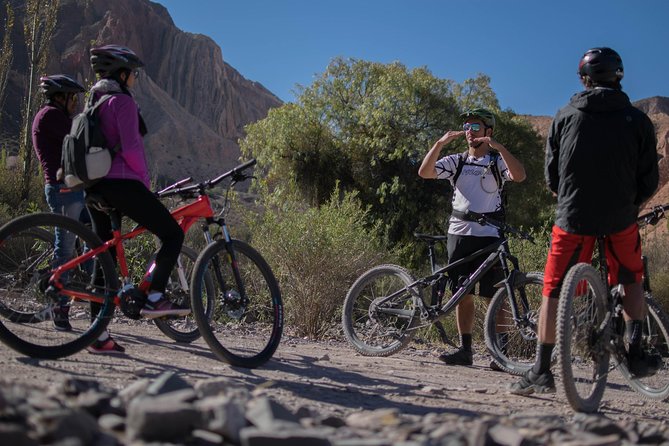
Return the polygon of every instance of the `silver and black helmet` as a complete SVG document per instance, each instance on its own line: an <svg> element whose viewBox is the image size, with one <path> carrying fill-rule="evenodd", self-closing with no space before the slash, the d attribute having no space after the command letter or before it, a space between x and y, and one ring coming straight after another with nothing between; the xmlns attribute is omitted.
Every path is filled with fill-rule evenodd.
<svg viewBox="0 0 669 446"><path fill-rule="evenodd" d="M91 65L94 71L103 77L110 76L122 69L133 70L145 65L132 50L126 47L112 44L90 49L91 58L90 56Z"/></svg>

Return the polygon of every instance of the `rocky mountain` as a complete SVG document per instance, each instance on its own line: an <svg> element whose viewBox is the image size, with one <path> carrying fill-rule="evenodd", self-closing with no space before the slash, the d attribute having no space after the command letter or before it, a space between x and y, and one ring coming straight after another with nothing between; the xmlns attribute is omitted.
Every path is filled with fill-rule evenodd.
<svg viewBox="0 0 669 446"><path fill-rule="evenodd" d="M145 0L61 0L56 30L51 41L47 73L66 73L74 76L87 86L93 82L94 76L89 64L89 49L93 46L111 43L121 44L133 49L147 65L133 91L150 131L144 140L153 176L175 179L190 175L200 180L221 172L238 163L240 151L237 141L242 136L244 125L266 117L269 109L283 104L278 98L260 84L246 79L223 59L220 47L208 37L178 30L164 6ZM11 0L17 17L12 39L14 43L14 63L2 112L3 142L16 142L20 120L21 99L26 96L27 60L21 25L25 7L25 1Z"/></svg>
<svg viewBox="0 0 669 446"><path fill-rule="evenodd" d="M658 161L660 174L660 185L656 193L648 202L645 207L649 208L656 205L665 204L669 203L669 98L657 96L637 101L632 103L637 107L646 113L652 121L655 127L657 142ZM546 138L552 119L550 116L537 116L523 115L523 118L527 120L542 137Z"/></svg>

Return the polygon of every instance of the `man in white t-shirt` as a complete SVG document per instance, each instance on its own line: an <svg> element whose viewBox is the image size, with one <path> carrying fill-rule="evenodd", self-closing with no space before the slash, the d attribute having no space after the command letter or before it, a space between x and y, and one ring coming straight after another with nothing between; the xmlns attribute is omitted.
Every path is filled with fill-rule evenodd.
<svg viewBox="0 0 669 446"><path fill-rule="evenodd" d="M464 219L466 211L496 215L502 212L502 186L505 181L522 182L526 177L524 167L504 146L492 138L495 121L494 113L478 107L463 113L463 130L450 130L435 143L425 157L419 169L419 176L428 179L445 179L451 182L454 190L453 199L453 212L449 221L447 249L450 263L462 258L497 241L500 235L495 228ZM473 295L465 295L456 308L457 324L462 346L454 352L442 354L439 358L448 365L473 365L472 339L475 311ZM476 259L448 272L452 291L456 290L461 277L466 277L478 267L483 259ZM501 279L499 270L492 269L479 281L479 296L489 298L494 294L494 283ZM463 136L467 139L468 152L453 154L440 158L442 150L447 144Z"/></svg>

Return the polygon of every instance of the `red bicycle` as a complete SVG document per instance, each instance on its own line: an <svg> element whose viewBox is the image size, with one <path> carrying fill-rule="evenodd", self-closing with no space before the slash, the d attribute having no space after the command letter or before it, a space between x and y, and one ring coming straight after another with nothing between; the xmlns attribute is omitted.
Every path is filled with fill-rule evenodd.
<svg viewBox="0 0 669 446"><path fill-rule="evenodd" d="M91 344L106 329L117 305L128 318L139 319L150 282L153 262L137 286L132 283L123 243L147 231L142 227L136 227L124 234L121 229L121 214L95 197L88 197L95 205L109 213L112 219L113 239L103 243L96 234L78 221L54 213L36 213L14 219L0 228L0 340L19 352L32 357L52 359L74 354ZM231 237L224 217L229 208L229 192L236 183L252 177L244 172L256 163L251 160L211 180L189 185L191 178L180 181L157 193L162 197L176 196L189 202L171 212L185 233L196 223L200 222L207 245L197 258L190 273L190 297L182 304L189 304L199 332L219 359L238 366L255 367L267 361L278 347L283 329L283 309L278 284L269 266L258 252L248 244ZM54 266L53 235L57 229L75 235L79 249L75 257L59 266ZM57 331L50 322L56 303L69 298L70 305L69 316L72 331ZM230 179L222 211L216 216L208 192L225 179ZM115 249L120 279L110 253L111 248ZM177 279L181 283L188 282L182 273ZM166 325L170 318L162 318Z"/></svg>

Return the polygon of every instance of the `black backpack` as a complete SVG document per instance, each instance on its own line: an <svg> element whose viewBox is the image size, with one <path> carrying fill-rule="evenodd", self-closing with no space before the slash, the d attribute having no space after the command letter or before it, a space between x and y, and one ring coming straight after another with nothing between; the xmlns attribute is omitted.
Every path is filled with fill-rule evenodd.
<svg viewBox="0 0 669 446"><path fill-rule="evenodd" d="M96 103L92 105L93 95L88 102L83 111L74 117L70 131L63 140L61 164L62 171L61 176L67 187L77 190L90 187L101 179L109 172L113 158L120 148L120 144L113 148L108 148L106 140L100 128L98 109L102 104L111 98L112 94L104 94Z"/></svg>
<svg viewBox="0 0 669 446"><path fill-rule="evenodd" d="M490 161L488 166L497 184L498 189L501 191L501 209L495 212L489 213L491 217L504 221L506 212L505 210L507 199L506 192L503 188L504 181L497 165L500 154L494 150L489 151ZM457 181L465 164L467 164L468 150L458 155L458 162L455 173L452 180L454 189ZM461 213L454 210L453 213L457 215L459 218L463 218ZM453 190L453 199L455 198L455 194Z"/></svg>

